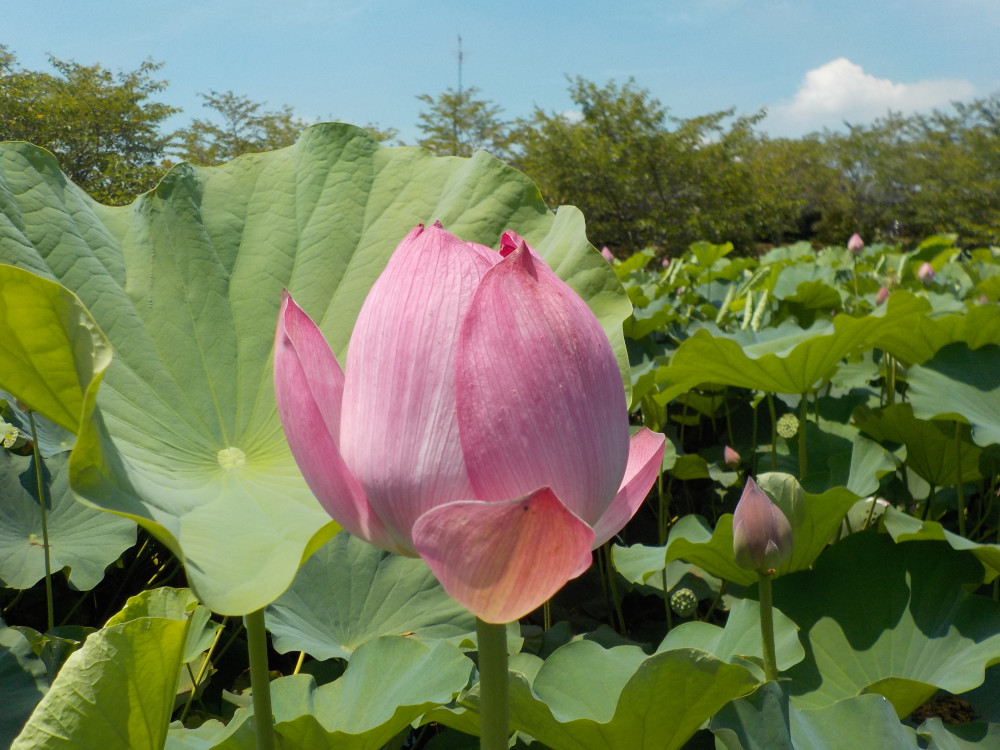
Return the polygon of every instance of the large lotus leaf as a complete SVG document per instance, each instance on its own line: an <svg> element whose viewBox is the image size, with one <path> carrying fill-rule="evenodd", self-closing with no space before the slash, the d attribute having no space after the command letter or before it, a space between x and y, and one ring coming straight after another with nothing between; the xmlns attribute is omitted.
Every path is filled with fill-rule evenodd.
<svg viewBox="0 0 1000 750"><path fill-rule="evenodd" d="M879 695L863 695L841 701L821 709L803 710L789 704L789 697L780 682L769 682L749 696L734 701L723 708L711 721L711 730L716 735L719 750L841 750L845 748L891 748L895 750L915 749L919 747L914 731L900 723L890 703Z"/></svg>
<svg viewBox="0 0 1000 750"><path fill-rule="evenodd" d="M39 414L33 414L34 428L34 434L37 439L39 451L43 458L48 458L53 455L70 451L75 443L75 434ZM27 440L32 438L31 419L28 411L22 410L12 396L0 389L0 398L7 402L7 407L10 413L11 422ZM0 276L8 269L19 271L10 267L0 267Z"/></svg>
<svg viewBox="0 0 1000 750"><path fill-rule="evenodd" d="M43 460L43 484L47 510L46 517L50 551L50 567L53 572L65 570L72 585L79 590L90 590L103 580L106 567L136 542L136 527L132 521L88 507L76 501L69 488L68 473L69 453L64 452ZM20 456L0 449L0 577L6 586L19 589L28 589L45 576L45 550L34 460L31 456Z"/></svg>
<svg viewBox="0 0 1000 750"><path fill-rule="evenodd" d="M606 650L591 641L582 640L560 647L539 667L532 681L530 674L512 671L510 686L511 719L514 727L552 748L573 748L581 750L620 750L624 748L644 748L648 750L670 750L681 747L700 725L729 701L751 692L759 683L747 668L722 661L698 649L669 650L648 657L637 647L622 646Z"/></svg>
<svg viewBox="0 0 1000 750"><path fill-rule="evenodd" d="M996 724L980 722L957 726L945 726L939 718L935 717L926 721L918 728L917 732L927 743L927 750L992 750L1000 746L1000 724Z"/></svg>
<svg viewBox="0 0 1000 750"><path fill-rule="evenodd" d="M980 478L980 458L983 451L969 439L969 429L962 425L956 442L956 427L953 423L917 419L909 403L891 405L876 411L862 404L854 411L854 419L860 429L875 439L880 441L904 444L906 448L906 466L935 487L951 486L960 480L966 482Z"/></svg>
<svg viewBox="0 0 1000 750"><path fill-rule="evenodd" d="M285 286L320 325L341 358L359 308L398 242L419 222L438 220L461 238L495 246L507 227L523 235L594 309L611 338L628 383L627 356L620 327L631 307L611 267L587 244L581 213L564 208L554 217L529 179L482 152L470 159L437 158L418 148L381 148L363 130L328 123L307 129L295 146L269 153L249 155L214 169L182 165L171 170L156 189L125 208L100 206L65 179L50 154L27 144L0 146L0 260L57 280L79 296L115 349L98 397L85 399L81 418L79 395L37 408L68 429L82 425L71 463L72 489L93 504L137 519L179 554L198 597L217 612L234 615L256 610L274 600L289 585L300 563L337 530L306 488L283 438L274 405L270 358L281 290ZM21 397L27 385L0 377L0 385Z"/></svg>
<svg viewBox="0 0 1000 750"><path fill-rule="evenodd" d="M928 540L939 540L947 542L953 549L969 551L979 559L987 571L986 580L990 580L1000 574L1000 544L992 544L975 542L945 529L940 523L932 521L924 521L890 507L885 510L883 521L885 529L896 542L902 542Z"/></svg>
<svg viewBox="0 0 1000 750"><path fill-rule="evenodd" d="M0 705L4 706L0 714L0 746L7 747L20 732L26 721L47 690L46 667L43 661L36 656L28 639L18 630L5 627L0 622Z"/></svg>
<svg viewBox="0 0 1000 750"><path fill-rule="evenodd" d="M940 349L948 344L959 342L965 342L971 350L990 344L1000 345L1000 316L995 305L985 305L937 317L921 314L911 316L906 327L887 327L877 332L877 337L870 343L909 364L919 364L928 360ZM908 292L899 290L892 293L889 303L890 307L899 304L914 305L918 299ZM924 300L925 311L929 311L929 304Z"/></svg>
<svg viewBox="0 0 1000 750"><path fill-rule="evenodd" d="M756 661L763 661L759 602L742 598L732 606L724 628L706 622L694 621L683 623L671 629L658 647L657 652L681 648L693 648L705 651L720 659L736 663L752 658ZM804 652L798 638L796 625L780 611L773 609L773 620L776 662L779 670L787 669L804 659Z"/></svg>
<svg viewBox="0 0 1000 750"><path fill-rule="evenodd" d="M459 637L475 632L475 619L467 610L449 597L422 560L389 554L341 531L303 565L289 589L265 610L267 626L272 635L274 647L280 652L305 651L318 659L349 658L359 646L380 636L409 634L410 638L426 641Z"/></svg>
<svg viewBox="0 0 1000 750"><path fill-rule="evenodd" d="M657 381L664 387L657 399L666 402L701 382L749 388L772 393L800 394L809 392L834 374L843 358L855 351L869 347L871 341L890 330L905 329L923 308L918 299L910 298L872 315L857 318L840 314L830 322L820 322L808 329L801 329L791 321L756 333L749 329L726 335L714 335L706 328L699 329L677 348L668 366L659 370Z"/></svg>
<svg viewBox="0 0 1000 750"><path fill-rule="evenodd" d="M973 425L972 438L977 445L984 446L1000 442L1000 346L990 345L972 350L962 341L942 347L931 359L920 365L911 366L907 373L908 390L907 395L913 409L914 416L921 419L959 419Z"/></svg>
<svg viewBox="0 0 1000 750"><path fill-rule="evenodd" d="M777 568L780 575L807 568L816 560L840 525L844 516L859 497L846 488L838 487L816 495L805 492L795 478L788 474L771 473L762 475L757 479L760 486L788 518L792 528L794 541L792 555ZM733 554L732 514L725 514L719 520L713 532L698 516L686 516L673 526L666 547L666 561L682 559L700 566L710 573L733 582L748 585L757 581L757 573L737 566Z"/></svg>
<svg viewBox="0 0 1000 750"><path fill-rule="evenodd" d="M431 709L451 702L466 685L472 670L472 663L455 647L443 641L431 646L401 637L383 637L360 646L343 676L334 682L317 687L311 675L299 675L280 678L270 683L275 730L281 747L303 750L377 750L413 721ZM254 747L253 711L251 707L238 710L226 728L212 721L196 730L189 730L176 723L170 728L166 749L235 750Z"/></svg>
<svg viewBox="0 0 1000 750"><path fill-rule="evenodd" d="M791 680L792 703L800 708L820 708L865 692L882 694L892 703L898 716L906 716L941 688L957 694L982 684L985 667L1000 660L1000 602L967 593L967 587L978 585L983 576L982 566L973 556L957 552L941 541L896 544L886 535L870 532L850 535L831 547L817 560L813 569L778 579L774 584L774 604L799 626L807 658L785 673Z"/></svg>
<svg viewBox="0 0 1000 750"><path fill-rule="evenodd" d="M158 750L163 747L173 707L189 621L156 617L140 617L106 627L88 636L82 647L68 658L48 691L13 744L10 750L59 750L71 748L100 748L104 750Z"/></svg>

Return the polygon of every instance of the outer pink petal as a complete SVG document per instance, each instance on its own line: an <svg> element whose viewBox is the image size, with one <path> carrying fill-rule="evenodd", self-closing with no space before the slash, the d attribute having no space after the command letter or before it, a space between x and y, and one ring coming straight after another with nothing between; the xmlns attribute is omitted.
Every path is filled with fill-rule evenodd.
<svg viewBox="0 0 1000 750"><path fill-rule="evenodd" d="M620 531L633 516L641 505L661 470L665 444L665 436L643 428L632 436L625 474L618 492L610 506L594 527L594 548L603 544Z"/></svg>
<svg viewBox="0 0 1000 750"><path fill-rule="evenodd" d="M550 488L543 488L521 498L498 502L460 501L437 507L420 517L413 529L416 548L450 596L486 622L504 623L516 620L537 608L554 594L569 580L583 573L591 563L592 530L562 504Z"/></svg>
<svg viewBox="0 0 1000 750"><path fill-rule="evenodd" d="M361 310L351 338L347 360L340 445L345 461L364 488L371 504L401 546L412 549L410 530L419 516L436 505L475 496L470 485L460 444L455 407L454 365L460 324L480 278L499 257L484 247L462 242L437 226L416 228L404 239L373 286Z"/></svg>
<svg viewBox="0 0 1000 750"><path fill-rule="evenodd" d="M393 541L367 501L363 490L344 463L337 442L340 423L344 376L343 371L318 327L295 303L288 293L284 291L276 334L274 360L274 377L277 408L291 451L311 490L329 514L351 533L390 551L401 551Z"/></svg>
<svg viewBox="0 0 1000 750"><path fill-rule="evenodd" d="M506 257L487 272L476 292L462 328L456 372L459 429L475 497L496 501L524 495L546 485L582 520L591 526L601 517L616 494L625 469L629 443L626 402L619 369L608 338L588 305L515 235L506 234L500 246Z"/></svg>

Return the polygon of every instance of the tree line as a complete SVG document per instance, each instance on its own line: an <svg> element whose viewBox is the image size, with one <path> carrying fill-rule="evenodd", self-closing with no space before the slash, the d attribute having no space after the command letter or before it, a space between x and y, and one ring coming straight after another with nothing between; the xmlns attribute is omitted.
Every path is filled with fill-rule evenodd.
<svg viewBox="0 0 1000 750"><path fill-rule="evenodd" d="M474 87L417 97L424 105L417 124L422 136L417 143L437 154L467 156L481 148L522 170L537 183L549 205L572 204L584 210L591 240L621 255L652 247L658 255L677 256L694 241L731 242L742 252L802 239L824 244L839 244L856 231L867 241L916 242L929 234L955 232L962 246L1000 245L1000 95L955 104L951 110L905 116L893 113L868 125L848 125L846 132L825 131L798 138L770 138L760 128L766 112L738 116L730 109L692 118L678 118L635 82L598 84L579 77L567 81L576 112L571 116L538 108L527 118L504 120L503 110ZM65 174L100 201L120 205L152 187L172 163L220 164L239 155L291 145L308 123L286 106L276 110L231 91L200 94L212 117L193 119L187 127L165 134L163 124L180 110L155 100L168 83L156 77L163 64L147 61L134 71L115 74L106 68L50 58L52 72L24 70L10 50L0 45L0 140L28 140L55 153ZM365 127L380 141L400 144L397 131L370 124Z"/></svg>

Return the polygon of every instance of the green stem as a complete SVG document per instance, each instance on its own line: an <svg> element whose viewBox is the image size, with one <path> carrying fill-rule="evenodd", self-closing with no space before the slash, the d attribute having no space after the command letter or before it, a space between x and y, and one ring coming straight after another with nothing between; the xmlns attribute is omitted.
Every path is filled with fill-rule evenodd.
<svg viewBox="0 0 1000 750"><path fill-rule="evenodd" d="M54 605L51 575L50 548L47 524L47 513L40 452L38 446L36 427L33 413L30 409L27 413L31 430L33 458L41 515L45 576L48 630L51 631L55 627L54 614Z"/></svg>
<svg viewBox="0 0 1000 750"><path fill-rule="evenodd" d="M961 424L956 421L955 430L956 466L957 482L956 488L957 490L958 524L959 534L964 537L966 534L966 527L965 506L962 471Z"/></svg>
<svg viewBox="0 0 1000 750"><path fill-rule="evenodd" d="M607 573L612 602L619 621L619 632L623 635L627 636L627 630L615 579L616 572L612 563L611 554L610 542L606 542L601 548L605 558L605 568Z"/></svg>
<svg viewBox="0 0 1000 750"><path fill-rule="evenodd" d="M778 672L776 664L772 604L771 576L764 573L758 573L759 585L760 618L765 679L769 681L777 680Z"/></svg>
<svg viewBox="0 0 1000 750"><path fill-rule="evenodd" d="M506 629L504 625L487 623L477 618L478 663L480 676L480 750L507 750L509 733L508 658L507 652Z"/></svg>
<svg viewBox="0 0 1000 750"><path fill-rule="evenodd" d="M243 620L247 635L252 695L256 728L256 750L274 750L275 744L268 669L265 624L263 608L243 616Z"/></svg>
<svg viewBox="0 0 1000 750"><path fill-rule="evenodd" d="M771 420L771 465L772 471L777 471L777 454L776 450L777 438L777 420L773 397L773 394L767 393L768 406Z"/></svg>
<svg viewBox="0 0 1000 750"><path fill-rule="evenodd" d="M800 421L798 435L798 444L799 476L800 480L806 476L807 471L806 429L808 414L808 393L803 393L801 398L800 409Z"/></svg>
<svg viewBox="0 0 1000 750"><path fill-rule="evenodd" d="M757 476L757 468L759 447L758 440L758 411L760 402L759 400L753 405L752 416L752 439L751 444L752 448L751 465L751 476Z"/></svg>

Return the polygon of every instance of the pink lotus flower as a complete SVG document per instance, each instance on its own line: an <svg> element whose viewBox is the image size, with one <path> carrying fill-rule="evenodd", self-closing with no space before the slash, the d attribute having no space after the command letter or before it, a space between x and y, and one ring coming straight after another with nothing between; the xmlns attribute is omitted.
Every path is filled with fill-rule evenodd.
<svg viewBox="0 0 1000 750"><path fill-rule="evenodd" d="M886 285L882 285L877 293L875 298L876 306L880 306L884 304L888 299L890 295L890 291Z"/></svg>
<svg viewBox="0 0 1000 750"><path fill-rule="evenodd" d="M854 233L849 239L847 243L847 247L850 252L855 255L860 254L864 246L864 242L858 233Z"/></svg>
<svg viewBox="0 0 1000 750"><path fill-rule="evenodd" d="M500 623L516 620L536 608L591 564L591 551L617 533L634 514L660 471L665 438L644 428L630 438L624 389L612 347L592 311L519 236L505 232L499 254L477 244L462 242L436 225L408 233L371 289L357 319L343 371L315 323L284 293L276 336L274 374L278 410L291 450L314 495L347 531L387 550L423 557L449 594L484 621Z"/></svg>
<svg viewBox="0 0 1000 750"><path fill-rule="evenodd" d="M733 532L735 561L741 567L771 575L779 565L790 556L793 544L792 528L784 514L759 487L752 478L748 478L745 488L733 516Z"/></svg>
<svg viewBox="0 0 1000 750"><path fill-rule="evenodd" d="M917 275L918 279L925 285L930 285L934 278L935 274L933 267L929 262L924 262L918 270Z"/></svg>
<svg viewBox="0 0 1000 750"><path fill-rule="evenodd" d="M726 466L731 469L735 469L740 465L741 457L739 453L727 444L724 448L723 459Z"/></svg>
<svg viewBox="0 0 1000 750"><path fill-rule="evenodd" d="M615 258L613 254L607 246L604 246L601 251L602 257L610 263L614 262Z"/></svg>

